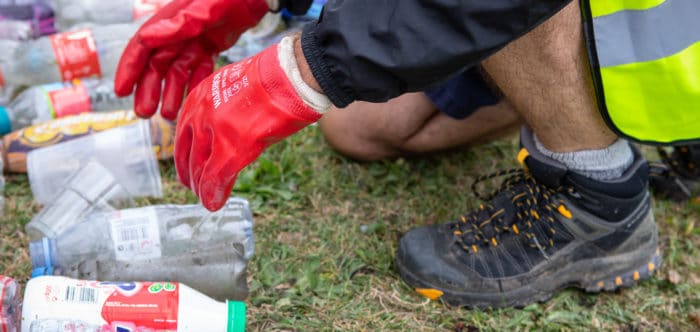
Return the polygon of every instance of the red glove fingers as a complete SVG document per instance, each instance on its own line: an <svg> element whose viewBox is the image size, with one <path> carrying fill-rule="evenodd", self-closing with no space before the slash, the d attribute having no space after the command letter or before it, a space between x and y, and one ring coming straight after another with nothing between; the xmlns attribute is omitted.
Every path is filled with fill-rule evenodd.
<svg viewBox="0 0 700 332"><path fill-rule="evenodd" d="M168 120L175 120L178 111L182 103L187 89L192 90L199 81L210 74L213 70L213 57L203 50L198 44L194 44L185 48L175 61L171 65L166 74L164 79L163 94L163 99L161 107L161 115ZM199 78L192 77L195 71L206 71L202 74L198 74ZM191 77L198 80L194 82Z"/></svg>
<svg viewBox="0 0 700 332"><path fill-rule="evenodd" d="M115 92L120 96L130 95L136 85L135 110L139 116L148 117L155 113L162 94L164 117L171 119L175 118L186 89L185 83L197 83L212 71L213 67L212 57L233 45L244 31L254 26L269 9L267 3L263 0L174 0L160 10L144 24L130 41L120 59L115 78ZM173 50L177 45L189 45L181 49L192 54L173 55ZM162 92L164 77L166 81ZM174 87L181 83L183 87Z"/></svg>
<svg viewBox="0 0 700 332"><path fill-rule="evenodd" d="M137 83L134 99L135 106L134 111L139 117L146 118L150 117L157 111L162 91L162 79L172 63L179 55L181 50L183 49L183 45L179 44L174 44L167 47L161 48L151 56Z"/></svg>
<svg viewBox="0 0 700 332"><path fill-rule="evenodd" d="M140 44L137 38L132 38L127 45L119 61L115 76L114 90L117 96L124 97L128 96L133 92L136 82L140 77L142 72L146 66L150 57L151 50L146 48Z"/></svg>
<svg viewBox="0 0 700 332"><path fill-rule="evenodd" d="M321 115L306 105L301 99L280 66L276 44L256 56L222 68L202 81L187 97L177 123L175 147L175 163L180 181L194 191L207 209L214 211L222 207L229 195L239 171L258 157L266 147L294 133L319 119Z"/></svg>
<svg viewBox="0 0 700 332"><path fill-rule="evenodd" d="M137 34L143 44L150 48L156 48L168 44L180 42L196 37L210 29L215 28L223 24L228 27L227 31L219 31L227 34L233 32L231 27L253 27L269 10L267 3L261 0L217 1L177 0L163 8L152 18L147 21ZM239 35L244 31L235 31ZM222 22L229 20L233 22ZM228 17L232 13L236 14Z"/></svg>

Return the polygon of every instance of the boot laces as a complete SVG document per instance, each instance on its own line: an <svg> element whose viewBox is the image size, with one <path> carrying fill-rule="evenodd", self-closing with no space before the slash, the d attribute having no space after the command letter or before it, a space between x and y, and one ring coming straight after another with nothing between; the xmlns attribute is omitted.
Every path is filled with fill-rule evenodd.
<svg viewBox="0 0 700 332"><path fill-rule="evenodd" d="M684 178L696 179L700 179L700 169L697 164L697 160L700 159L700 147L694 146L675 146L671 154L663 147L657 147L657 151L661 159L661 165L651 164L658 167L666 168L668 172L672 171Z"/></svg>
<svg viewBox="0 0 700 332"><path fill-rule="evenodd" d="M449 224L458 242L465 251L476 253L481 248L499 245L500 236L508 233L527 237L530 247L538 249L544 253L547 248L554 247L553 237L556 233L554 226L555 220L554 216L556 212L567 218L571 218L571 213L556 194L566 190L562 187L552 189L540 183L527 171L520 169L511 169L478 177L472 185L472 190L476 196L487 203L483 204L475 211L460 216L460 220ZM507 177L498 189L486 196L482 195L476 187L480 182L499 177ZM506 218L506 207L499 207L492 203L494 198L502 193L508 196L514 212L514 218ZM540 232L536 231L536 223L547 223L548 225L539 224ZM568 188L569 193L576 195L572 188Z"/></svg>

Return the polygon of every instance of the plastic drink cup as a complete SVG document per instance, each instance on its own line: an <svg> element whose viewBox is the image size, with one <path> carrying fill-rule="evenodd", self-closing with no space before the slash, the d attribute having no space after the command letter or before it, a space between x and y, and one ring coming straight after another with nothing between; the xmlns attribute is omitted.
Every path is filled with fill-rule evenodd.
<svg viewBox="0 0 700 332"><path fill-rule="evenodd" d="M90 213L114 211L119 208L130 207L135 205L127 191L117 181L107 169L97 162L89 161L85 166L71 176L58 196L47 205L26 225L25 229L31 241L35 241L45 237L56 237L68 228L84 220Z"/></svg>
<svg viewBox="0 0 700 332"><path fill-rule="evenodd" d="M111 129L92 135L51 146L31 151L27 157L27 168L30 185L36 201L41 204L46 204L52 201L65 185L66 179L92 161L96 161L109 170L116 180L126 191L132 197L142 197L147 196L158 197L162 196L162 187L160 174L155 156L152 149L150 126L148 120L140 120L135 124Z"/></svg>

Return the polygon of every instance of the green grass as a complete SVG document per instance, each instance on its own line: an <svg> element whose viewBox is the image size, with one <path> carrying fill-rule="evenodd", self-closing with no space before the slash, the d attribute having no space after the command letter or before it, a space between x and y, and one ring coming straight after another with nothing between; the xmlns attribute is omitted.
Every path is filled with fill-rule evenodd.
<svg viewBox="0 0 700 332"><path fill-rule="evenodd" d="M260 159L240 174L235 194L251 200L255 216L256 254L249 264L248 328L252 331L447 331L538 330L685 331L700 330L700 259L698 254L700 206L655 201L655 214L660 227L664 263L656 277L633 288L595 295L572 289L561 291L550 302L531 305L523 309L481 310L457 309L421 298L401 281L395 269L394 253L401 234L416 226L445 222L477 206L479 202L471 191L471 184L476 177L504 167L515 167L516 140L510 138L464 151L419 159L374 163L355 163L331 151L315 128L311 127L266 151ZM39 208L33 204L25 175L10 175L7 180L5 213L0 222L0 271L25 283L30 272L26 238L22 232L23 226ZM196 202L196 198L176 182L173 163L161 163L165 184L166 198L141 200L140 204Z"/></svg>

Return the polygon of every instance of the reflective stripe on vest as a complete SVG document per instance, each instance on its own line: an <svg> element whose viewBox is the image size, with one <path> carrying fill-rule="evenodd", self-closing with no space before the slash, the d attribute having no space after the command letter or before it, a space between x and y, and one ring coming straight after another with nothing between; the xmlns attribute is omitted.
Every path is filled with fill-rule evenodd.
<svg viewBox="0 0 700 332"><path fill-rule="evenodd" d="M592 69L602 113L610 125L620 134L638 141L654 143L688 142L700 139L700 18L700 0L582 0L587 26L587 39L590 50Z"/></svg>

